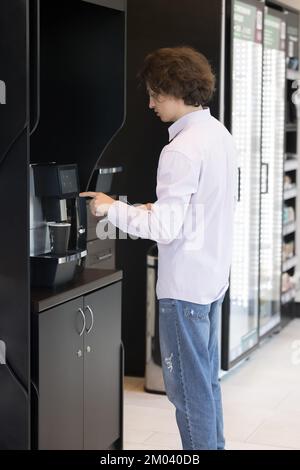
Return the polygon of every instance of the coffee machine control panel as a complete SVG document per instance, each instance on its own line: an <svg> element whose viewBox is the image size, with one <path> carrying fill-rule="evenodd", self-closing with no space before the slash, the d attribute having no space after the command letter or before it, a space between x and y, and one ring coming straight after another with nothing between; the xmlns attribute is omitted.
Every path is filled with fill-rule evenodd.
<svg viewBox="0 0 300 470"><path fill-rule="evenodd" d="M33 167L35 184L35 193L37 197L47 197L61 199L66 199L78 196L79 191L78 170L76 164L57 165L46 164L48 165L37 165Z"/></svg>
<svg viewBox="0 0 300 470"><path fill-rule="evenodd" d="M62 168L58 168L58 179L59 179L62 196L65 197L65 195L77 193L79 192L77 176L77 170L74 168L70 168L66 169Z"/></svg>

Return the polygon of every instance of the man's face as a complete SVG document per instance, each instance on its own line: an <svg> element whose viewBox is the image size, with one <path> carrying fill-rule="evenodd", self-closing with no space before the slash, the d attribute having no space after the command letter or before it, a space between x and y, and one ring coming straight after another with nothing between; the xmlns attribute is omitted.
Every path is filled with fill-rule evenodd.
<svg viewBox="0 0 300 470"><path fill-rule="evenodd" d="M157 116L164 122L174 122L178 119L179 105L179 100L171 96L160 94L155 93L148 87L149 99L149 109L153 109Z"/></svg>

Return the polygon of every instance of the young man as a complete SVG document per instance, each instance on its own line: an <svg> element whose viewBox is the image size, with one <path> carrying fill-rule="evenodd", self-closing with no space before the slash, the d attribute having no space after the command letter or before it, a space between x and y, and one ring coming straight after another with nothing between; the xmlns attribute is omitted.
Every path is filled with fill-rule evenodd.
<svg viewBox="0 0 300 470"><path fill-rule="evenodd" d="M219 366L218 347L218 325L221 306L228 284L232 247L233 219L235 200L236 166L236 155L232 137L222 124L210 115L210 110L206 106L213 94L215 86L215 78L205 57L190 47L161 48L146 57L140 76L145 83L150 97L149 105L163 122L174 122L169 129L169 144L164 147L160 156L157 177L157 201L152 204L136 207L114 200L102 193L83 193L82 196L92 196L91 209L96 216L108 213L108 219L123 231L144 238L149 238L157 242L159 254L157 292L160 311L160 340L165 387L169 399L175 405L177 422L182 441L183 449L197 450L204 449L224 449L223 425L221 395L218 377Z"/></svg>

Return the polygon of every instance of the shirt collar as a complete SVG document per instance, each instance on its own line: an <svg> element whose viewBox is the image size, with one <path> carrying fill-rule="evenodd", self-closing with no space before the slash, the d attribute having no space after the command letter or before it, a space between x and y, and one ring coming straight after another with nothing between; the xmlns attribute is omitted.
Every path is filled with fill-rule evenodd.
<svg viewBox="0 0 300 470"><path fill-rule="evenodd" d="M200 122L207 119L211 116L209 108L205 108L198 111L193 111L187 114L180 118L171 125L168 130L169 132L169 141L173 140L179 133L191 123Z"/></svg>

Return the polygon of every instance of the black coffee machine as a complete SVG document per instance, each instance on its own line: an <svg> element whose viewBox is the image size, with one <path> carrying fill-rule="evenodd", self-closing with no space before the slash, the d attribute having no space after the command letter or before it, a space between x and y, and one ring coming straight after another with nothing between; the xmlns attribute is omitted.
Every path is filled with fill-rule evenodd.
<svg viewBox="0 0 300 470"><path fill-rule="evenodd" d="M87 242L86 238L87 226L86 200L79 197L79 182L77 164L64 165L53 163L46 164L31 164L30 169L30 236L31 282L32 286L56 287L71 281L75 278L76 274L83 269L85 258L87 254ZM65 253L55 254L51 252L48 222L60 223L65 222L71 224L69 242Z"/></svg>

